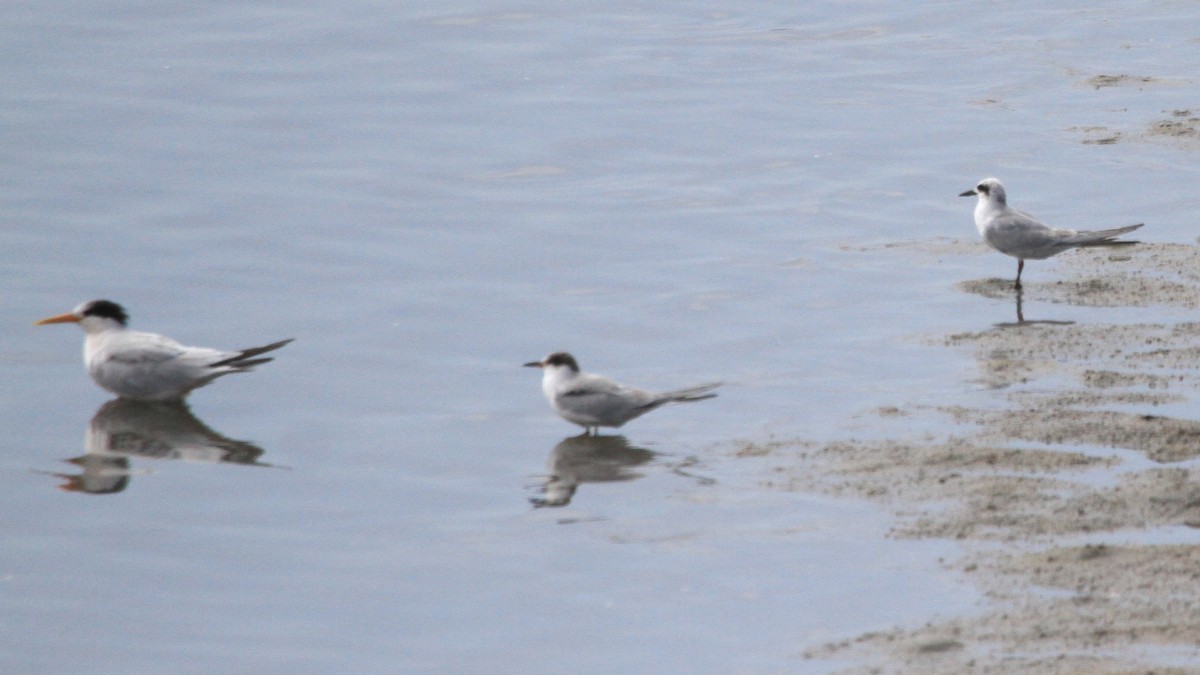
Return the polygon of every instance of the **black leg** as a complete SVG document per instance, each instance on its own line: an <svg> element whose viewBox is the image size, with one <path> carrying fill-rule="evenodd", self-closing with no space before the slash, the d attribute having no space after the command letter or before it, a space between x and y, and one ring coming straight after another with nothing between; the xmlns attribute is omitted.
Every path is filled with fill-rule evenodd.
<svg viewBox="0 0 1200 675"><path fill-rule="evenodd" d="M1015 289L1021 289L1022 287L1020 279L1023 270L1024 264L1024 259L1018 259L1018 272L1015 284Z"/></svg>

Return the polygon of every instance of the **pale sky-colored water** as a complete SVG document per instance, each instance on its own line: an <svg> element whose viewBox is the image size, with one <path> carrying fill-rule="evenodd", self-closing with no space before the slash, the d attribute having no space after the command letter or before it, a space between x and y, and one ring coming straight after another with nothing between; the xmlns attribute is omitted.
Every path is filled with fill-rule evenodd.
<svg viewBox="0 0 1200 675"><path fill-rule="evenodd" d="M798 8L781 3L535 4L181 4L104 2L69 6L19 3L0 8L3 305L4 551L0 556L1 665L6 672L452 672L775 671L827 671L797 655L814 643L971 610L978 596L937 564L952 545L887 539L888 520L869 505L763 490L763 466L734 456L739 440L874 433L858 414L881 405L968 396L985 406L967 356L928 343L927 337L1011 320L1011 305L958 292L955 282L1014 273L1012 260L990 252L921 252L940 240L974 241L970 202L955 196L988 174L1004 179L1013 203L1057 225L1089 228L1145 221L1145 241L1193 241L1194 152L1162 142L1083 143L1085 126L1137 132L1197 102L1195 12L1188 3L1029 5L872 3ZM78 330L29 324L97 296L125 303L135 326L201 345L243 347L296 336L272 364L194 394L191 412L215 434L262 448L261 467L133 457L123 491L93 496L54 489L83 468L61 461L82 455L89 421L107 398L83 373ZM581 483L567 507L533 509L558 444L577 429L553 416L524 362L566 348L586 367L637 385L668 388L719 379L728 383L716 400L658 411L622 429L633 451L625 480ZM1025 310L1081 322L1120 310L1053 306ZM1154 82L1096 89L1086 81L1097 74L1149 76ZM1056 261L1025 270L1046 279Z"/></svg>

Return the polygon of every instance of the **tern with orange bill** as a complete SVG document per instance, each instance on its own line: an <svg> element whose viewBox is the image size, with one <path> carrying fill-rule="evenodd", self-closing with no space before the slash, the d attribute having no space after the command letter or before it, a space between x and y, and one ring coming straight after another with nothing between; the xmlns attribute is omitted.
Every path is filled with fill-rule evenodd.
<svg viewBox="0 0 1200 675"><path fill-rule="evenodd" d="M186 346L162 335L131 330L127 327L128 315L120 305L107 300L93 300L80 305L71 312L40 320L34 324L77 323L85 333L84 358L88 373L99 386L123 398L138 400L181 400L193 390L206 385L222 375L245 372L273 358L254 358L292 342L292 338L263 346L235 351Z"/></svg>

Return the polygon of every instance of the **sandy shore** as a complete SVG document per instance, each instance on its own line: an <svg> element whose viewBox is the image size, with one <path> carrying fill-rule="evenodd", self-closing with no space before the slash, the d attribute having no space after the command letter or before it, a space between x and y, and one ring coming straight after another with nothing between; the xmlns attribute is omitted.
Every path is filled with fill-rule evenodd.
<svg viewBox="0 0 1200 675"><path fill-rule="evenodd" d="M768 459L774 469L764 483L773 489L811 491L874 500L895 514L894 538L949 538L961 543L963 555L944 564L985 593L990 602L976 614L806 647L805 657L847 659L860 664L848 672L968 672L1197 672L1200 668L1200 488L1200 421L1177 415L1200 395L1200 322L1101 323L1019 320L1020 308L1010 321L981 332L939 336L934 343L949 350L967 350L978 362L977 384L989 405L894 406L874 411L873 440L847 439L819 444L803 440L744 444L738 454ZM1022 300L1048 316L1056 303L1102 307L1165 307L1164 317L1200 307L1200 248L1192 245L1142 245L1131 248L1064 253L1052 268L1032 262ZM1017 300L1009 279L963 281L961 292ZM1167 407L1178 414L1156 414Z"/></svg>

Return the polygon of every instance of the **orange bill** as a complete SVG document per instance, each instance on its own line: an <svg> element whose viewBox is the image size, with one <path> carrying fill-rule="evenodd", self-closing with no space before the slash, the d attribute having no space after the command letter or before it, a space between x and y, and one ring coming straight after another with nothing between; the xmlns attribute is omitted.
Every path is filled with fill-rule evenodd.
<svg viewBox="0 0 1200 675"><path fill-rule="evenodd" d="M78 322L80 319L71 313L67 313L59 315L46 318L35 322L34 325L43 325L59 323Z"/></svg>

